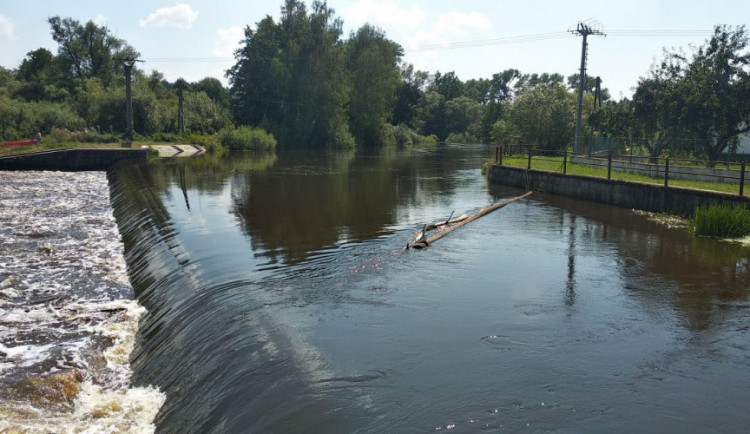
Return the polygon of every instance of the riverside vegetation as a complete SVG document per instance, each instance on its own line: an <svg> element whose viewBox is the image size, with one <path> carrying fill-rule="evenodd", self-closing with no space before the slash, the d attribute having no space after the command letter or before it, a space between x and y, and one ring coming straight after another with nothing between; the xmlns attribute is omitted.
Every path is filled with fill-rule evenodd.
<svg viewBox="0 0 750 434"><path fill-rule="evenodd" d="M190 141L213 150L233 148L337 148L429 145L440 141L466 143L526 144L544 150L568 150L573 140L578 74L565 77L558 73L524 73L511 67L486 78L462 80L453 72L421 72L403 60L403 48L377 28L367 24L344 37L342 21L324 1L314 1L308 6L300 0L283 0L278 21L269 16L245 28L244 38L235 54L235 64L226 72L229 88L213 76L189 83L181 79L169 81L157 70L147 74L136 66L133 75L133 106L136 143ZM584 78L583 132L586 151L638 149L654 158L687 155L712 161L735 150L740 135L750 130L750 57L747 53L748 37L744 27L715 26L713 35L690 55L673 50L666 53L637 84L632 99L613 100L605 87L598 93L596 77ZM139 52L104 26L55 16L48 19L52 38L58 45L56 55L43 47L30 52L15 69L0 68L0 140L28 139L41 130L47 146L77 143L118 143L125 132L124 73L116 58L139 58ZM177 134L178 88L184 88L185 134Z"/></svg>

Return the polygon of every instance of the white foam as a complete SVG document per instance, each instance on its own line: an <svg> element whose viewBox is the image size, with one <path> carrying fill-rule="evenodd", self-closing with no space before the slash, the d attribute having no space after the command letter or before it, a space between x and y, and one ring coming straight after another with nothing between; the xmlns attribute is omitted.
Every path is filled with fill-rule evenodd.
<svg viewBox="0 0 750 434"><path fill-rule="evenodd" d="M134 301L126 270L122 245L109 201L109 192L106 174L99 172L64 173L60 172L0 172L0 353L0 388L12 388L25 378L34 379L65 370L77 369L86 378L72 405L40 406L21 400L0 400L0 432L19 430L25 432L154 432L153 421L166 396L154 387L130 387L132 373L129 362L140 317L146 310ZM106 361L105 366L98 362L89 366L97 357Z"/></svg>

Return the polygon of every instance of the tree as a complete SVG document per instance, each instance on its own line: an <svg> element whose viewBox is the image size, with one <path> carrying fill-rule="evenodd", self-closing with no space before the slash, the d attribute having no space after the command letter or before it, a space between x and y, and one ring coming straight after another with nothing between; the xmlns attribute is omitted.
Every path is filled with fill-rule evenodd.
<svg viewBox="0 0 750 434"><path fill-rule="evenodd" d="M543 73L541 74L534 73L530 74L526 74L520 75L515 83L515 91L518 92L539 87L561 86L564 82L564 78L561 74L555 73Z"/></svg>
<svg viewBox="0 0 750 434"><path fill-rule="evenodd" d="M199 81L191 84L190 89L194 92L205 92L207 96L222 107L228 107L229 99L229 92L217 78L211 77L205 77Z"/></svg>
<svg viewBox="0 0 750 434"><path fill-rule="evenodd" d="M676 93L682 105L680 120L683 128L693 137L697 139L695 152L706 157L710 161L717 161L725 149L735 145L739 135L750 131L750 55L747 51L748 37L744 26L733 28L725 26L716 26L712 37L694 53L691 60L677 54L671 54L672 63L664 63L662 68L671 68L670 72L679 77L676 84Z"/></svg>
<svg viewBox="0 0 750 434"><path fill-rule="evenodd" d="M648 151L651 158L651 162L656 163L659 157L670 145L673 139L679 136L680 130L679 112L682 104L676 98L675 88L676 84L673 80L665 79L655 72L653 72L650 78L640 79L633 97L633 125L643 145Z"/></svg>
<svg viewBox="0 0 750 434"><path fill-rule="evenodd" d="M403 51L399 45L387 39L382 31L366 24L350 36L347 42L347 66L352 78L352 88L349 106L350 128L358 144L366 146L380 145L382 141L383 129L392 113L397 91L400 83L400 72L398 67Z"/></svg>
<svg viewBox="0 0 750 434"><path fill-rule="evenodd" d="M286 0L281 11L281 19L277 25L269 15L258 23L255 31L248 26L245 31L244 45L235 54L236 64L226 72L230 82L231 105L236 122L253 126L262 126L277 138L280 146L289 147L353 146L354 142L349 131L345 107L350 94L344 66L344 52L340 39L342 22L333 16L335 11L322 2L314 1L310 14L302 1Z"/></svg>
<svg viewBox="0 0 750 434"><path fill-rule="evenodd" d="M110 32L106 27L97 25L91 20L82 25L77 20L56 16L48 19L52 32L53 40L59 44L58 55L63 64L64 69L74 78L81 79L96 77L107 83L111 80L113 73L118 67L113 58L120 56L137 57L138 53L123 40L112 36Z"/></svg>
<svg viewBox="0 0 750 434"><path fill-rule="evenodd" d="M482 116L482 106L477 102L464 96L453 99L445 103L445 113L446 127L448 134L454 133L463 134L467 134L476 140L480 134L480 127L479 123Z"/></svg>
<svg viewBox="0 0 750 434"><path fill-rule="evenodd" d="M463 84L453 71L443 74L438 71L435 74L429 89L442 95L446 102L447 101L462 95L463 88Z"/></svg>
<svg viewBox="0 0 750 434"><path fill-rule="evenodd" d="M594 77L586 75L584 82L584 92L587 93L593 94L595 93L597 77ZM570 90L577 90L579 85L579 80L580 74L578 73L567 76L567 85ZM601 88L601 98L603 102L609 101L611 98L608 88Z"/></svg>
<svg viewBox="0 0 750 434"><path fill-rule="evenodd" d="M429 77L429 73L422 71L414 71L413 65L409 64L401 67L401 83L396 94L396 99L393 110L392 121L393 125L398 125L403 124L413 129L417 129L417 115L420 101L423 97L425 88Z"/></svg>
<svg viewBox="0 0 750 434"><path fill-rule="evenodd" d="M575 111L575 96L569 93L562 84L545 86L537 86L521 92L514 100L508 110L507 119L497 122L505 122L505 126L497 124L492 127L496 135L495 140L502 141L507 138L497 136L498 132L507 135L507 131L512 131L521 143L533 145L542 149L564 149L570 144L573 134Z"/></svg>
<svg viewBox="0 0 750 434"><path fill-rule="evenodd" d="M60 95L55 91L54 87L50 88L58 83L62 77L62 71L59 61L48 49L40 48L36 50L28 52L18 69L17 74L18 79L22 82L21 86L14 92L14 96L22 98L27 101L39 101L47 99L59 100Z"/></svg>

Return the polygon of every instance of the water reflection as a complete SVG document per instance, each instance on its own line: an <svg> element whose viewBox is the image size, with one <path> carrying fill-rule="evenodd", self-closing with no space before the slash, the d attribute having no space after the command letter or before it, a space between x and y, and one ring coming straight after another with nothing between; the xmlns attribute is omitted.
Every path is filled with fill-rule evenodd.
<svg viewBox="0 0 750 434"><path fill-rule="evenodd" d="M373 153L281 153L277 155L237 154L221 159L173 160L154 165L120 167L110 174L115 212L125 244L131 282L149 314L144 318L133 362L138 382L158 384L169 397L158 418L159 429L170 432L218 430L350 432L418 432L451 426L464 433L503 426L519 431L529 424L537 430L605 431L616 425L629 432L648 422L657 431L690 406L698 407L675 426L707 427L723 410L734 412L727 427L743 426L747 418L736 410L747 393L737 389L728 405L721 397L732 384L749 385L741 326L748 282L748 253L744 248L690 237L684 232L666 229L626 210L541 194L504 208L455 232L424 252L398 253L409 234L423 223L476 209L491 201L518 195L518 190L488 184L478 173L486 148L451 148ZM728 362L705 361L704 354L717 349L729 342L738 356ZM656 386L655 368L674 368L680 361L679 374ZM695 387L706 389L698 403L684 402ZM701 382L706 364L717 372L709 384ZM682 344L686 334L696 343L693 348ZM652 401L678 404L652 406Z"/></svg>
<svg viewBox="0 0 750 434"><path fill-rule="evenodd" d="M578 235L584 243L612 243L617 249L619 270L612 270L621 274L625 280L625 286L632 296L654 309L672 308L679 312L690 330L708 330L722 317L722 309L716 306L723 302L747 301L750 296L750 276L749 249L739 244L723 242L708 238L692 236L684 229L671 229L627 210L551 195L539 195L542 200L571 214L569 225L569 252L573 252L575 248L576 215L591 221ZM568 278L568 295L575 286L572 278L575 268L575 253L569 253Z"/></svg>

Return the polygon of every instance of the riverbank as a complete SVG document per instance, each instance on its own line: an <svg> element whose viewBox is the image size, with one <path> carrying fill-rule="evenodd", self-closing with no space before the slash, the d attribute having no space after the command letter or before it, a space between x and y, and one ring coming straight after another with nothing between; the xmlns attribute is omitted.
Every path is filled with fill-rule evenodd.
<svg viewBox="0 0 750 434"><path fill-rule="evenodd" d="M600 178L589 176L565 174L547 171L507 166L490 165L487 175L490 182L581 199L627 208L659 213L677 214L683 216L691 216L697 206L728 201L737 204L750 204L750 198L733 194L644 183Z"/></svg>
<svg viewBox="0 0 750 434"><path fill-rule="evenodd" d="M4 313L0 319L0 432L154 432L153 421L166 396L154 387L131 387L132 372L129 361L140 319L146 310L136 302L123 257L123 246L112 212L107 174L100 172L70 173L25 171L21 172L0 172L0 310Z"/></svg>

